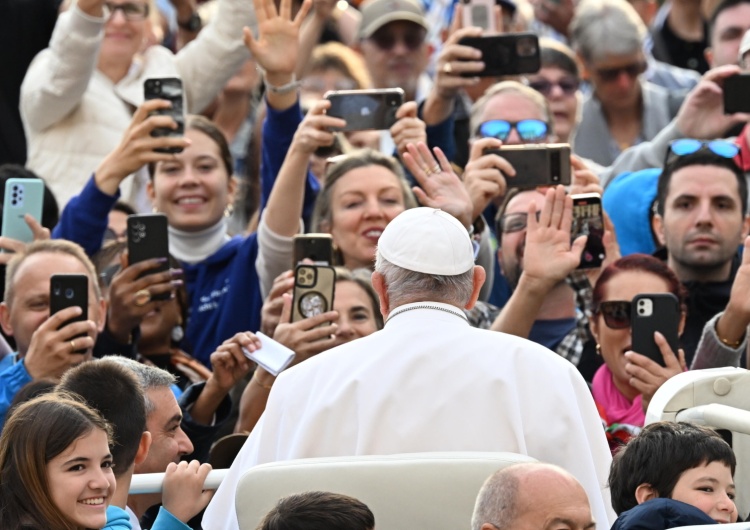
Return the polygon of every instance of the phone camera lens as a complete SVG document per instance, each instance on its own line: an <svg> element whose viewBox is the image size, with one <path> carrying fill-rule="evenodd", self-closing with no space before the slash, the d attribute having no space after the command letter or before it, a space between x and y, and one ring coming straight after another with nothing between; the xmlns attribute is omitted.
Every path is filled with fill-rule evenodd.
<svg viewBox="0 0 750 530"><path fill-rule="evenodd" d="M639 308L638 313L641 315L645 314L645 309L641 308Z"/></svg>
<svg viewBox="0 0 750 530"><path fill-rule="evenodd" d="M56 286L53 287L53 292L55 296L59 296L61 292L61 291L60 287L56 285Z"/></svg>
<svg viewBox="0 0 750 530"><path fill-rule="evenodd" d="M68 299L72 299L74 296L74 290L71 288L67 288L65 291L65 297Z"/></svg>

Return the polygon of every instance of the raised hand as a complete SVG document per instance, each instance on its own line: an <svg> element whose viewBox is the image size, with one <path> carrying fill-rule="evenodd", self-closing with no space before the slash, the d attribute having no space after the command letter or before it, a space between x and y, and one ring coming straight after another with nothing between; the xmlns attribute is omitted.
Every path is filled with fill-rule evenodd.
<svg viewBox="0 0 750 530"><path fill-rule="evenodd" d="M325 112L330 107L330 100L323 99L316 102L308 112L298 127L289 150L290 153L303 153L308 156L312 154L320 147L333 145L334 139L334 134L330 128L342 128L346 123L344 119L326 115Z"/></svg>
<svg viewBox="0 0 750 530"><path fill-rule="evenodd" d="M204 509L213 497L213 491L202 489L208 474L212 469L211 465L206 463L202 464L196 460L189 462L182 461L178 464L173 462L169 463L165 473L162 497L163 507L176 518L185 523Z"/></svg>
<svg viewBox="0 0 750 530"><path fill-rule="evenodd" d="M464 184L470 195L473 207L472 219L476 219L490 203L494 198L504 196L507 188L506 176L514 177L516 173L511 164L504 158L496 154L484 154L485 149L498 149L502 146L502 142L495 138L482 138L472 143L469 160L463 174Z"/></svg>
<svg viewBox="0 0 750 530"><path fill-rule="evenodd" d="M391 136L396 146L399 157L403 156L407 149L407 144L411 143L416 144L420 142L426 143L427 139L425 122L417 117L417 103L413 101L404 103L397 111L396 114L397 121L390 129Z"/></svg>

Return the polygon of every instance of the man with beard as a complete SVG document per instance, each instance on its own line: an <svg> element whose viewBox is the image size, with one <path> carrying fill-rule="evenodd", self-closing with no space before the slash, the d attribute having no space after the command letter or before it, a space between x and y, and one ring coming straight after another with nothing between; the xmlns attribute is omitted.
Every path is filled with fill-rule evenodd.
<svg viewBox="0 0 750 530"><path fill-rule="evenodd" d="M658 181L656 210L651 224L657 239L666 249L668 265L682 281L688 292L687 320L681 342L686 354L686 362L690 365L704 326L712 317L727 307L732 286L740 264L737 250L750 229L750 219L747 215L747 182L743 173L734 160L739 148L727 142L719 141L706 143L695 140L679 140L672 143L665 167ZM716 332L720 341L728 347L738 347L743 338L746 325L737 330L728 328L728 318L719 318L710 332ZM686 151L683 147L692 141L693 148Z"/></svg>

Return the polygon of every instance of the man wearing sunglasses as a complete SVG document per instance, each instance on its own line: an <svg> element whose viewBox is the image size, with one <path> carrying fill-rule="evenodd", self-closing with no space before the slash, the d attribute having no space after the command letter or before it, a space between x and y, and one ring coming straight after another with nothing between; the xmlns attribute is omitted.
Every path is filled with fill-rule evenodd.
<svg viewBox="0 0 750 530"><path fill-rule="evenodd" d="M585 66L585 73L592 85L593 93L584 103L581 120L574 139L574 152L580 156L590 159L604 166L610 166L620 153L628 147L653 138L670 122L678 105L671 104L669 92L647 81L642 77L648 65L643 50L643 39L646 33L646 28L633 7L624 0L602 0L595 2L588 2L580 6L571 25L571 37L574 48Z"/></svg>
<svg viewBox="0 0 750 530"><path fill-rule="evenodd" d="M706 142L690 139L681 139L672 143L666 157L664 169L659 179L652 226L658 242L665 247L667 263L683 283L688 291L687 322L681 340L690 366L704 325L727 306L731 290L740 262L737 250L750 230L750 219L747 214L748 187L745 175L734 159L741 151L735 144L721 140ZM726 346L737 347L740 337L721 326L717 329L718 337Z"/></svg>

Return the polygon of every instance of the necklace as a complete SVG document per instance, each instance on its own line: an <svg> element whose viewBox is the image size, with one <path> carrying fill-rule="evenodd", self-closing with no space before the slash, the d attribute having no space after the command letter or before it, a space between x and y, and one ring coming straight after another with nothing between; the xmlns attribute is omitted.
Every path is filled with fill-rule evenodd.
<svg viewBox="0 0 750 530"><path fill-rule="evenodd" d="M417 309L429 309L442 311L452 315L464 319L468 324L468 319L465 314L461 313L457 310L453 310L438 306L434 305L426 304L420 304L416 305L413 305L409 307L401 309L398 309L390 313L388 318L385 323L387 324L390 320L396 316L409 311Z"/></svg>

